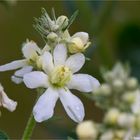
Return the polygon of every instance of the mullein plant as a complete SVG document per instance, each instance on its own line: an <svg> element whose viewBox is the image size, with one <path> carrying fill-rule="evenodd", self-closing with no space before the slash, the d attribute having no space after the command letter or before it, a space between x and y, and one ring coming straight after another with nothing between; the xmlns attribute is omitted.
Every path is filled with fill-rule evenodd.
<svg viewBox="0 0 140 140"><path fill-rule="evenodd" d="M140 137L140 91L138 82L137 78L131 77L130 74L130 69L128 65L124 65L120 63L117 63L112 70L113 71L103 71L103 76L105 83L101 84L101 86L94 91L93 92L92 97L94 100L96 105L104 111L104 114L103 119L101 123L98 123L90 121L86 121L78 125L76 131L79 138L80 139L102 140L129 140Z"/></svg>
<svg viewBox="0 0 140 140"><path fill-rule="evenodd" d="M33 89L37 89L39 93L37 101L34 107L33 106L33 111L25 129L22 139L30 139L32 132L36 122L42 122L52 117L54 113L54 108L56 103L59 98L66 112L70 118L74 121L78 123L84 120L85 113L83 104L78 97L71 93L70 89L74 89L78 90L82 92L92 92L100 85L97 79L87 74L76 74L83 66L85 62L85 57L83 53L90 45L89 37L88 33L84 32L78 32L71 36L69 32L69 28L72 23L77 15L77 11L72 15L70 19L63 15L56 18L54 10L52 10L52 19L44 9L42 9L42 16L39 18L35 18L35 22L34 27L40 34L45 42L44 48L37 47L39 46L33 41L28 40L24 43L22 48L23 58L19 60L15 60L7 64L0 66L0 71L16 70L11 77L11 79L14 83L19 84L23 82L27 88Z"/></svg>

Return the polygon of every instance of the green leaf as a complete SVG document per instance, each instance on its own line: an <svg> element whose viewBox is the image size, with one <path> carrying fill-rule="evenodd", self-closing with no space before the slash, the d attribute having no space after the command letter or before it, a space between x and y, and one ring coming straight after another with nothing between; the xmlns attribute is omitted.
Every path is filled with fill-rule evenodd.
<svg viewBox="0 0 140 140"><path fill-rule="evenodd" d="M76 140L72 138L68 136L67 140Z"/></svg>
<svg viewBox="0 0 140 140"><path fill-rule="evenodd" d="M5 132L1 131L0 132L0 140L9 140L9 138L7 134Z"/></svg>
<svg viewBox="0 0 140 140"><path fill-rule="evenodd" d="M76 18L79 12L78 10L76 11L75 11L73 15L70 17L68 25L67 24L66 28L63 29L63 31L64 31L69 28Z"/></svg>

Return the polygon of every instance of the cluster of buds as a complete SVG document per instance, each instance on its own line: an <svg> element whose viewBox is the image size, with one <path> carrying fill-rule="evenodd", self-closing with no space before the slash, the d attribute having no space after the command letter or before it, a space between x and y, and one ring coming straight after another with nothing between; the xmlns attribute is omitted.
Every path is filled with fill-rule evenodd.
<svg viewBox="0 0 140 140"><path fill-rule="evenodd" d="M84 128L80 128L84 130L86 128L86 132L91 131L97 132L98 130L98 135L94 135L93 139L91 140L127 140L133 138L131 137L136 137L140 135L140 90L138 84L138 80L135 78L130 76L130 69L127 64L125 66L120 63L117 63L113 69L112 71L107 71L103 73L103 77L105 81L105 83L101 84L93 93L93 99L95 100L95 104L104 111L104 115L102 123L98 123L94 122L94 125L97 126L95 131L92 127L92 131L90 126L88 126L88 128L84 126L84 122L80 124L77 128L78 130L79 126L83 126ZM90 133L86 138L92 136ZM80 139L80 136L78 132L77 132L78 135Z"/></svg>
<svg viewBox="0 0 140 140"><path fill-rule="evenodd" d="M79 32L75 34L72 36L70 36L70 34L68 30L70 26L76 17L78 13L77 11L72 15L70 19L67 17L63 15L62 15L57 18L56 18L54 9L53 11L52 9L52 19L48 14L47 12L43 7L42 12L42 16L39 18L37 19L36 17L35 20L36 24L34 25L35 29L39 32L46 42L47 42L48 46L51 46L50 49L53 49L53 45L54 47L59 43L66 43L68 46L69 52L72 53L76 53L83 52L88 48L91 43L89 41L89 37L87 33L83 32Z"/></svg>

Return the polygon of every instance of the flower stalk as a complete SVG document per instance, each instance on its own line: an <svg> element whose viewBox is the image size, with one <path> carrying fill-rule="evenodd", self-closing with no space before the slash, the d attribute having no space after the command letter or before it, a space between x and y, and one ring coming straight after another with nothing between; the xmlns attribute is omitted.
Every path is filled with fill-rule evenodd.
<svg viewBox="0 0 140 140"><path fill-rule="evenodd" d="M33 113L31 113L31 114L28 121L25 129L22 137L22 140L30 140L34 129L36 125L36 122L33 116Z"/></svg>

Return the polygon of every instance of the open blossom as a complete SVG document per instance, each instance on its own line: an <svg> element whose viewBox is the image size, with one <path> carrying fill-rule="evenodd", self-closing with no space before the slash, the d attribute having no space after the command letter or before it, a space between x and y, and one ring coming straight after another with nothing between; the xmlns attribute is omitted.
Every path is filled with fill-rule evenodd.
<svg viewBox="0 0 140 140"><path fill-rule="evenodd" d="M66 111L70 118L76 122L81 122L83 119L85 114L83 105L79 98L72 94L69 89L74 89L78 90L82 92L89 92L93 91L93 89L99 86L99 84L98 80L87 74L74 74L81 69L85 62L85 58L83 54L79 53L72 55L69 58L67 55L67 48L62 44L58 44L55 48L53 52L53 55L49 52L46 51L41 57L41 60L42 68L45 72L45 73L41 71L36 71L28 73L23 76L23 80L25 84L28 88L34 89L40 87L46 88L46 91L41 95L36 104L34 107L33 112L35 119L37 122L41 122L48 119L52 117L54 112L54 108L57 101L59 97Z"/></svg>
<svg viewBox="0 0 140 140"><path fill-rule="evenodd" d="M32 71L34 65L35 67L36 63L36 62L38 58L38 54L42 53L41 52L40 48L39 48L35 42L31 41L29 42L28 40L23 46L22 51L24 58L25 59L17 60L13 61L7 64L0 66L0 72L5 71L18 69L20 70L17 70L11 78L13 82L17 83L17 84L22 82L22 78L24 74Z"/></svg>
<svg viewBox="0 0 140 140"><path fill-rule="evenodd" d="M1 84L0 85L0 108L2 106L12 112L16 109L17 104L18 103L14 101L9 98L8 97L4 91L4 90Z"/></svg>

